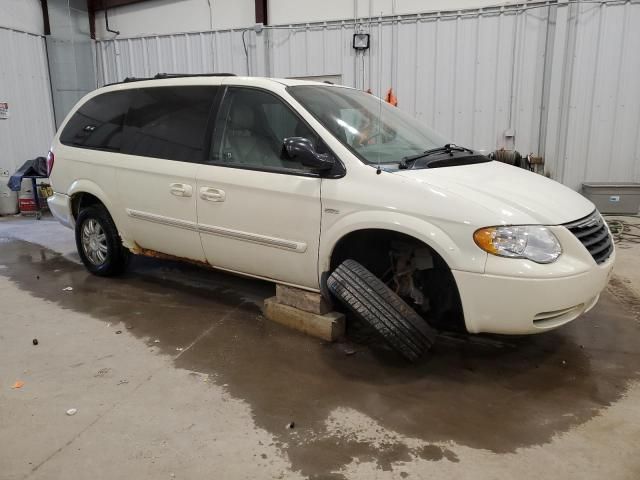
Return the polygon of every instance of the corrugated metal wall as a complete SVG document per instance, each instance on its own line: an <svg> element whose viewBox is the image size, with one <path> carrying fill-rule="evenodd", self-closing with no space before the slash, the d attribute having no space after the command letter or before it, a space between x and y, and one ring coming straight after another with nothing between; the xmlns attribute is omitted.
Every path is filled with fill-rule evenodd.
<svg viewBox="0 0 640 480"><path fill-rule="evenodd" d="M575 189L584 181L640 181L640 2L617 2L612 4L604 3L588 3L572 6L569 22L573 25L572 35L575 48L566 88L565 127L566 137L559 147L557 177Z"/></svg>
<svg viewBox="0 0 640 480"><path fill-rule="evenodd" d="M227 72L245 76L248 72L246 55L243 44L243 32L226 30L222 31L191 33L101 41L97 42L98 74L99 84L105 84L120 81L127 77L148 77L160 72L165 73L194 73ZM246 32L245 37L246 44L250 41L254 42L253 32ZM247 47L255 51L255 42ZM256 75L254 66L251 73Z"/></svg>
<svg viewBox="0 0 640 480"><path fill-rule="evenodd" d="M371 48L362 54L351 48L354 20L266 29L262 32L230 30L111 40L97 42L98 76L100 83L119 81L128 76L149 76L159 72L195 73L221 72L282 77L341 75L343 84L384 94L392 86L400 106L458 143L489 151L510 142L504 135L508 130L515 134L515 147L524 154L531 152L545 155L550 175L577 189L583 180L640 181L640 54L640 2L628 1L571 3L552 1L490 8L360 20L358 28L371 34Z"/></svg>
<svg viewBox="0 0 640 480"><path fill-rule="evenodd" d="M509 128L517 131L517 147L526 152L538 150L543 69L548 9L538 10L502 9L476 10L454 15L415 16L375 20L364 28L371 34L371 48L364 54L358 54L351 46L353 26L316 26L300 32L278 30L270 32L271 74L275 76L302 76L341 74L345 84L384 95L392 86L399 101L399 106L458 143L490 151L504 143L503 132Z"/></svg>
<svg viewBox="0 0 640 480"><path fill-rule="evenodd" d="M40 36L0 27L0 102L9 102L10 119L0 121L0 170L8 170L11 174L26 160L40 156L46 156L52 138L55 132L48 71L44 39Z"/></svg>
<svg viewBox="0 0 640 480"><path fill-rule="evenodd" d="M56 125L60 125L68 113L82 97L96 88L96 73L94 53L94 43L88 31L88 23L87 2L82 0L47 0L51 34L46 36L46 42Z"/></svg>
<svg viewBox="0 0 640 480"><path fill-rule="evenodd" d="M361 28L371 33L371 48L364 54L356 52L351 46L354 29L353 21L266 30L259 35L252 31L220 31L102 41L98 44L100 75L106 84L128 76L148 76L158 72L225 72L282 77L341 75L344 84L384 94L392 86L401 106L457 142L489 150L494 149L501 133L508 128L517 130L518 147L526 151L537 151L548 7L541 10L521 10L514 7L488 10L475 10L457 15L412 16L366 20ZM267 60L260 65L258 48L266 42ZM249 59L245 54L246 43Z"/></svg>

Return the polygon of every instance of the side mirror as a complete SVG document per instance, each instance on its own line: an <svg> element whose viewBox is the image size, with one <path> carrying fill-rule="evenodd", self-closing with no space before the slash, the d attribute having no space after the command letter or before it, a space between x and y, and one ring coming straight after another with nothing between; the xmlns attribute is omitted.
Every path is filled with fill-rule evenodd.
<svg viewBox="0 0 640 480"><path fill-rule="evenodd" d="M335 162L331 155L317 153L312 143L309 139L302 137L290 137L283 140L283 149L282 154L285 159L299 161L303 165L312 169L321 171L330 170L333 166Z"/></svg>

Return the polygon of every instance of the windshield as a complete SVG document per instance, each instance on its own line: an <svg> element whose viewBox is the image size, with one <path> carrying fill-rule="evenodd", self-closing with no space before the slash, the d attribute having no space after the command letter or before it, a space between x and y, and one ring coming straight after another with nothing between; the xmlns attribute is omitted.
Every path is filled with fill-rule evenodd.
<svg viewBox="0 0 640 480"><path fill-rule="evenodd" d="M365 162L371 164L400 162L403 157L419 154L427 150L445 145L448 141L407 114L372 95L355 89L326 86L306 85L289 87L289 92L297 100L340 141L354 152Z"/></svg>

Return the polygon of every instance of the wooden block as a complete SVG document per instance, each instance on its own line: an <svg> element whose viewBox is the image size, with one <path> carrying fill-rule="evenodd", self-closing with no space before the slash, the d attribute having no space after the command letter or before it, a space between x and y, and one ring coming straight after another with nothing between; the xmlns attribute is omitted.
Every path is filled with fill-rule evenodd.
<svg viewBox="0 0 640 480"><path fill-rule="evenodd" d="M279 303L276 297L272 297L265 300L263 310L266 317L273 321L315 337L328 341L334 341L345 333L345 320L344 315L338 312L330 312L323 315L320 315L298 309L289 305Z"/></svg>
<svg viewBox="0 0 640 480"><path fill-rule="evenodd" d="M276 297L279 303L291 306L304 311L320 315L323 315L332 311L331 305L320 294L288 286L276 284Z"/></svg>

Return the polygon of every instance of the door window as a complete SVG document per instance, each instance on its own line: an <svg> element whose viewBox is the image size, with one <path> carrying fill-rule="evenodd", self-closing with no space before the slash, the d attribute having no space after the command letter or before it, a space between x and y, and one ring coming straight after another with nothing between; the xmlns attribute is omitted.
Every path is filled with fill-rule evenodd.
<svg viewBox="0 0 640 480"><path fill-rule="evenodd" d="M122 153L164 159L189 162L202 162L204 153L205 137L209 116L218 87L204 86L182 86L180 87L159 87L136 89L125 123Z"/></svg>
<svg viewBox="0 0 640 480"><path fill-rule="evenodd" d="M81 106L66 124L60 136L61 143L70 146L119 152L121 147L123 125L130 101L130 90L123 91L109 92L93 97Z"/></svg>
<svg viewBox="0 0 640 480"><path fill-rule="evenodd" d="M304 137L311 140L318 149L316 134L277 96L260 90L232 87L227 91L216 122L213 146L210 163L278 171L279 170L294 170L302 172L311 171L299 162L285 159L282 154L284 139L290 137Z"/></svg>

